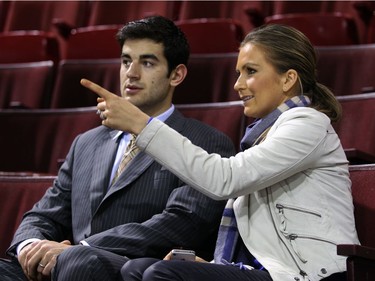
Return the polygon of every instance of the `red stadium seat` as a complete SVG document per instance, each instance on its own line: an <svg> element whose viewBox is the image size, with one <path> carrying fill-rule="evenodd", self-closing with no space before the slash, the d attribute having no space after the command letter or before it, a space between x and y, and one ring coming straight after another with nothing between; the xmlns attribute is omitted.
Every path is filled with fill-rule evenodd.
<svg viewBox="0 0 375 281"><path fill-rule="evenodd" d="M159 15L167 17L173 20L176 19L179 5L179 1L92 1L91 6L91 10L87 26L118 24L124 24L127 22L143 18L148 16Z"/></svg>
<svg viewBox="0 0 375 281"><path fill-rule="evenodd" d="M375 163L375 93L364 94L347 96L338 96L337 99L339 100L342 107L343 113L342 119L338 122L333 124L336 131L347 154L348 159L351 164L358 164Z"/></svg>
<svg viewBox="0 0 375 281"><path fill-rule="evenodd" d="M44 32L34 31L29 32L21 31L14 31L16 32L0 33L0 63L8 63L31 62L50 60L57 62L59 59L60 54L59 45L57 38Z"/></svg>
<svg viewBox="0 0 375 281"><path fill-rule="evenodd" d="M107 59L70 60L62 60L58 67L56 81L52 95L51 108L69 108L76 107L97 106L97 96L89 90L80 85L80 81L83 77L89 79L97 83L112 92L120 94L120 87L119 74L121 61L119 57L118 59Z"/></svg>
<svg viewBox="0 0 375 281"><path fill-rule="evenodd" d="M118 31L123 25L101 25L99 26L93 26L77 28L72 30L71 33L64 43L62 59L97 59L120 58L121 52L120 46L115 37Z"/></svg>
<svg viewBox="0 0 375 281"><path fill-rule="evenodd" d="M8 32L18 30L36 30L50 32L55 31L55 23L72 28L86 25L89 1L20 1L10 1L4 26L4 31Z"/></svg>
<svg viewBox="0 0 375 281"><path fill-rule="evenodd" d="M173 98L174 103L178 104L191 103L202 103L217 102L234 101L239 100L238 94L234 91L233 87L238 75L235 71L238 53L217 53L215 54L195 54L191 55L188 65L188 74L184 81L176 89Z"/></svg>
<svg viewBox="0 0 375 281"><path fill-rule="evenodd" d="M0 130L7 133L0 138L0 147L3 148L0 160L0 171L13 172L27 172L56 174L59 167L59 159L65 159L67 153L74 139L78 134L100 125L101 121L96 114L96 107L89 107L85 108L58 109L22 110L0 110Z"/></svg>
<svg viewBox="0 0 375 281"><path fill-rule="evenodd" d="M51 61L40 61L40 62L5 64L0 64L0 108L28 108L32 109L39 108L46 108L50 106L51 94L54 80L54 63Z"/></svg>
<svg viewBox="0 0 375 281"><path fill-rule="evenodd" d="M317 60L318 81L330 88L336 96L360 94L366 92L371 92L375 90L375 76L373 70L373 63L375 60L375 44L360 44L362 45L340 46L316 47L318 62Z"/></svg>
<svg viewBox="0 0 375 281"><path fill-rule="evenodd" d="M237 52L240 44L243 39L244 33L243 29L240 23L231 19L222 19L202 18L200 19L190 19L175 21L176 25L184 32L189 42L192 54L199 53L218 53Z"/></svg>
<svg viewBox="0 0 375 281"><path fill-rule="evenodd" d="M353 18L347 15L340 13L296 13L294 14L279 14L266 17L264 22L267 24L283 24L292 26L304 33L309 38L313 45L317 46L346 45L357 44L359 43L359 39L357 27Z"/></svg>
<svg viewBox="0 0 375 281"><path fill-rule="evenodd" d="M337 253L340 255L347 256L347 281L370 281L375 280L375 218L375 164L370 165L358 165L350 166L349 170L352 183L352 189L354 208L355 222L357 231L361 245L342 244L337 246Z"/></svg>
<svg viewBox="0 0 375 281"><path fill-rule="evenodd" d="M43 196L48 187L52 186L55 176L29 175L23 175L17 174L5 176L0 172L0 211L2 215L0 218L0 258L6 258L5 253L11 242L15 231L19 225L25 212L31 209L34 204Z"/></svg>

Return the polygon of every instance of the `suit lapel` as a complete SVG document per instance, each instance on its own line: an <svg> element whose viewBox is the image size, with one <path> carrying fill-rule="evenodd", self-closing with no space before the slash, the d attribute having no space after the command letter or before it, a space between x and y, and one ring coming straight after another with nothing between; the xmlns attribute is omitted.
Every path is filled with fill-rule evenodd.
<svg viewBox="0 0 375 281"><path fill-rule="evenodd" d="M97 145L95 152L92 174L91 183L90 194L91 208L92 214L94 214L104 197L109 187L109 182L112 169L114 161L118 147L120 138L115 139L116 134L120 131L110 130L103 139L101 143Z"/></svg>

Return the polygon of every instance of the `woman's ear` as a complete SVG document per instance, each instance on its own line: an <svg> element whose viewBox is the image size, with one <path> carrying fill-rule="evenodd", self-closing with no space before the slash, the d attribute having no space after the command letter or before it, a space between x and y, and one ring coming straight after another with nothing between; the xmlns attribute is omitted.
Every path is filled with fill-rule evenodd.
<svg viewBox="0 0 375 281"><path fill-rule="evenodd" d="M170 79L170 84L175 87L179 85L185 78L187 74L187 68L184 64L180 64L171 72Z"/></svg>
<svg viewBox="0 0 375 281"><path fill-rule="evenodd" d="M283 85L283 92L289 92L294 86L298 84L298 74L294 69L290 69L285 73L285 77Z"/></svg>

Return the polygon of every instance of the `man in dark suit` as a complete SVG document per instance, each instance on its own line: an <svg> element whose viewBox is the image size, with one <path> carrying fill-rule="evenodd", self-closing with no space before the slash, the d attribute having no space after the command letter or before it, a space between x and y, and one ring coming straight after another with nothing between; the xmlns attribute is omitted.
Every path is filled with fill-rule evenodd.
<svg viewBox="0 0 375 281"><path fill-rule="evenodd" d="M122 266L128 259L147 256L161 258L173 248L180 247L196 250L200 256L210 258L213 250L217 228L225 202L212 200L191 188L143 152L139 152L125 167L117 178L117 170L131 137L129 133L113 130L105 126L101 126L76 137L54 184L43 197L25 216L15 235L7 254L14 258L10 261L0 261L0 280L102 280L116 280ZM174 90L184 79L187 73L186 65L189 57L189 48L185 36L171 21L161 17L152 17L128 23L116 35L122 49L120 77L122 96L150 115L163 121L198 145L204 148L210 153L215 152L225 156L234 155L235 149L228 137L214 129L195 120L185 118L173 107L172 98ZM105 120L107 112L99 112L101 118ZM164 150L169 147L159 147Z"/></svg>

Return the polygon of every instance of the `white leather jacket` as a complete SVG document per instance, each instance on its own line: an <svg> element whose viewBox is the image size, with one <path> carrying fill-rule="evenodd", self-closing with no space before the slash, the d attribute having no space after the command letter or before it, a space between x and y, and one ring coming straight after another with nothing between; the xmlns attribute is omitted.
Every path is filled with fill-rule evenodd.
<svg viewBox="0 0 375 281"><path fill-rule="evenodd" d="M137 145L186 182L205 194L215 199L237 198L234 205L234 209L240 234L248 249L270 273L274 281L319 280L337 272L346 271L345 258L336 254L336 244L359 243L355 228L351 190L347 160L339 139L326 115L311 108L297 107L284 112L277 120L270 130L264 142L230 158L223 158L215 154L208 154L160 121L154 120L142 131L137 140Z"/></svg>

